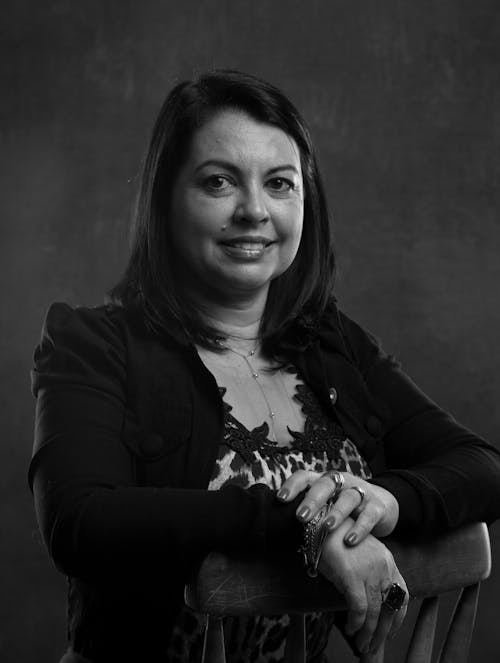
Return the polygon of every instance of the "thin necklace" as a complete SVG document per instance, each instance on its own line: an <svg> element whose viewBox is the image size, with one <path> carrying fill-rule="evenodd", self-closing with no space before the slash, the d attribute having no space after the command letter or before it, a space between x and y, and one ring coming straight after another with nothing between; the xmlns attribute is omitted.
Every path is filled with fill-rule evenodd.
<svg viewBox="0 0 500 663"><path fill-rule="evenodd" d="M227 350L243 359L251 374L255 380L260 390L268 410L270 419L272 438L275 443L277 443L277 439L274 420L276 415L275 411L272 408L266 395L264 388L259 380L260 374L252 365L249 359L255 355L258 347L258 343L247 353L242 353L232 348L225 343L224 344L224 339L218 339L217 342L221 348Z"/></svg>

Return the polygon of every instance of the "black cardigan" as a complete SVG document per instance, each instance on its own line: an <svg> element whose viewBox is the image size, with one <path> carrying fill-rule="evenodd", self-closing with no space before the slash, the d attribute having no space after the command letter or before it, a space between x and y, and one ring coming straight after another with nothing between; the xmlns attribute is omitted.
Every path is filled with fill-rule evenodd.
<svg viewBox="0 0 500 663"><path fill-rule="evenodd" d="M150 334L135 312L117 307L77 308L55 303L48 312L40 344L36 350L32 380L37 406L34 452L29 475L41 530L55 565L70 577L70 638L75 649L96 661L128 660L138 656L160 661L187 574L210 549L296 550L302 530L294 515L297 502L283 506L268 487L259 484L247 490L234 486L217 491L206 491L222 434L222 404L214 378L201 362L193 345L178 333L162 337ZM381 349L377 341L332 305L311 346L292 360L327 412L336 419L373 468L373 482L391 491L399 502L400 518L394 534L430 534L474 520L492 521L500 516L500 453L493 447L463 427L427 398Z"/></svg>

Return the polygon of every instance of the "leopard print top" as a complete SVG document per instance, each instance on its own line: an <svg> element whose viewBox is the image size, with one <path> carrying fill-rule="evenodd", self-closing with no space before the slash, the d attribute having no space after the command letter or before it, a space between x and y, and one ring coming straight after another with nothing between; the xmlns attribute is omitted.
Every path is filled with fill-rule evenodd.
<svg viewBox="0 0 500 663"><path fill-rule="evenodd" d="M269 428L266 422L250 431L231 415L232 406L224 401L224 436L212 474L208 489L217 490L228 484L236 484L245 488L257 483L264 483L276 491L295 470L302 469L324 472L331 469L346 471L364 478L371 477L369 468L355 446L338 425L326 416L312 391L299 378L293 398L300 404L305 417L304 431L290 431L291 444L284 447L269 439ZM277 663L283 661L285 640L289 621L288 615L251 617L226 617L224 624L227 663L255 662L262 663ZM201 661L205 619L185 606L181 609L175 624L167 655L168 663L181 663ZM311 613L306 616L307 659L309 663L323 661L333 620L333 614ZM227 389L219 387L223 400Z"/></svg>

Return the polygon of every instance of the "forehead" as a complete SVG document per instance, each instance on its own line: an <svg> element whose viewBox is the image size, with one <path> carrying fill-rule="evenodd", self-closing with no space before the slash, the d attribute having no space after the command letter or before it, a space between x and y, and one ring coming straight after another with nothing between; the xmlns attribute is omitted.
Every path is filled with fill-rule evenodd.
<svg viewBox="0 0 500 663"><path fill-rule="evenodd" d="M205 160L212 159L230 160L235 163L248 166L257 165L273 167L277 165L289 164L294 165L300 173L300 153L297 145L292 137L278 127L256 120L242 111L228 109L219 112L211 118L199 129L193 135L188 155L188 161L199 163Z"/></svg>

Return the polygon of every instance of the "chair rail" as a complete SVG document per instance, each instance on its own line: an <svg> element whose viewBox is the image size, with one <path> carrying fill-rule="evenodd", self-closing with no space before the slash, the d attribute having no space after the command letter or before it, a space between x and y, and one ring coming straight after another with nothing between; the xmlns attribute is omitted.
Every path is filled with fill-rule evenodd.
<svg viewBox="0 0 500 663"><path fill-rule="evenodd" d="M317 611L332 611L344 609L346 604L341 594L334 589L330 583L321 577L311 579L306 575L297 554L296 559L239 557L213 552L206 557L193 581L186 586L185 595L186 604L196 611L222 617L228 615L270 615L284 613L290 614ZM433 539L416 543L403 542L388 538L383 541L393 554L397 565L406 582L412 598L424 598L475 584L488 577L491 567L491 561L488 531L484 523L475 523L452 531Z"/></svg>

